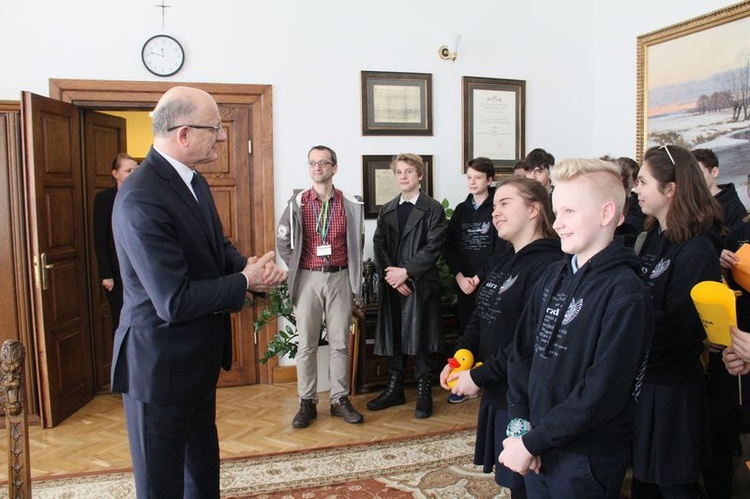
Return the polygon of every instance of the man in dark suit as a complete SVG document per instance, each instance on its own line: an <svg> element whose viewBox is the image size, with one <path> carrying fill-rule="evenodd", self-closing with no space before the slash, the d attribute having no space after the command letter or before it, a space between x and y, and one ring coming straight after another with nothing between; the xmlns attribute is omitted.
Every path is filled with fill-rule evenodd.
<svg viewBox="0 0 750 499"><path fill-rule="evenodd" d="M218 159L217 147L227 139L216 102L208 93L190 87L174 87L163 95L153 113L154 144L146 159L119 191L114 205L113 226L125 293L120 325L116 333L112 366L112 388L123 396L137 494L139 498L219 498L219 446L215 422L217 381L221 367L228 369L231 364L231 336L229 312L241 310L247 290L267 291L286 279L286 273L275 266L273 251L247 260L225 238L207 182L194 168Z"/></svg>

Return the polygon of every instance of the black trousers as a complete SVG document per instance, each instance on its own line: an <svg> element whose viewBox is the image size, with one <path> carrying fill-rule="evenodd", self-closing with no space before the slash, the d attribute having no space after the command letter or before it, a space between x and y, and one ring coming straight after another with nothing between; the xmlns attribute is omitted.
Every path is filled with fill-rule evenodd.
<svg viewBox="0 0 750 499"><path fill-rule="evenodd" d="M423 377L433 377L436 371L436 363L433 354L420 354L415 356L414 370L415 378L419 379ZM403 378L406 372L407 363L409 355L399 353L388 358L386 362L386 369L388 374L392 376L399 376Z"/></svg>
<svg viewBox="0 0 750 499"><path fill-rule="evenodd" d="M123 396L131 455L138 499L152 498L157 499L219 499L219 454L218 435L215 423L216 405L216 395L214 390L195 402L183 404L162 404L148 403L135 399L127 394Z"/></svg>

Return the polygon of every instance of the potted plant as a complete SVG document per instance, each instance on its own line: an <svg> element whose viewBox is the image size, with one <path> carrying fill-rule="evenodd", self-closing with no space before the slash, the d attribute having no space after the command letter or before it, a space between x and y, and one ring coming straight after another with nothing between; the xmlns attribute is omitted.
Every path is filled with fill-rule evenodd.
<svg viewBox="0 0 750 499"><path fill-rule="evenodd" d="M281 357L286 356L291 359L295 359L298 344L297 340L296 319L287 284L286 281L271 291L262 299L267 302L266 307L262 309L258 317L254 322L254 327L256 338L260 330L267 326L275 318L281 316L288 322L283 329L278 330L269 342L268 346L259 361L263 364L275 356ZM327 345L325 338L325 322L321 327L321 339L319 345Z"/></svg>

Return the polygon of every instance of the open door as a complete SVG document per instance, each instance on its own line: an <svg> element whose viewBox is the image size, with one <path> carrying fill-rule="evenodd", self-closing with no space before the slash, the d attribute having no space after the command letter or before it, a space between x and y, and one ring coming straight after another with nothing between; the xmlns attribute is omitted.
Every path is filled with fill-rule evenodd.
<svg viewBox="0 0 750 499"><path fill-rule="evenodd" d="M115 186L115 181L111 174L111 162L118 153L127 152L126 131L126 119L85 109L83 113L83 131L84 169L86 180L86 205L88 225L90 287L91 293L92 333L95 385L97 391L105 391L110 383L110 372L114 339L113 320L107 299L106 290L102 287L94 248L93 227L93 214L94 198L98 192Z"/></svg>
<svg viewBox="0 0 750 499"><path fill-rule="evenodd" d="M63 420L92 399L94 394L87 282L84 198L82 182L80 109L75 106L22 91L22 119L24 132L25 182L27 204L30 269L34 276L32 292L32 308L35 326L35 342L40 404L44 427L51 427Z"/></svg>

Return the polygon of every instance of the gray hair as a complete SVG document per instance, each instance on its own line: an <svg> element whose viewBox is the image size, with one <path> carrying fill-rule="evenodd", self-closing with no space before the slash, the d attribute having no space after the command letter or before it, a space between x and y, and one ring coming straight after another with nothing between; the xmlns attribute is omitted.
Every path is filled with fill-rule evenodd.
<svg viewBox="0 0 750 499"><path fill-rule="evenodd" d="M176 97L161 103L156 107L153 113L152 131L154 136L163 137L167 135L168 128L177 125L182 125L181 121L191 117L197 108L194 99L180 97Z"/></svg>

